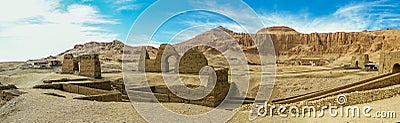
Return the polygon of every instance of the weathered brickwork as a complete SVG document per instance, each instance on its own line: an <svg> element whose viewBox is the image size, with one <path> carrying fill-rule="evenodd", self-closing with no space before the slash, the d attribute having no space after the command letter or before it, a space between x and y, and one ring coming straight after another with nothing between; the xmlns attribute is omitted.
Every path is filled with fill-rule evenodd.
<svg viewBox="0 0 400 123"><path fill-rule="evenodd" d="M380 74L389 73L395 73L400 72L400 51L395 51L397 52L382 52L380 56L379 71Z"/></svg>
<svg viewBox="0 0 400 123"><path fill-rule="evenodd" d="M65 74L79 74L79 75L91 77L96 78L101 78L101 67L99 59L99 57L97 54L83 55L76 57L75 57L71 54L65 54L64 57L62 68L62 73Z"/></svg>
<svg viewBox="0 0 400 123"><path fill-rule="evenodd" d="M368 63L369 63L369 55L367 54L363 54L361 55L357 55L352 57L351 62L351 67L364 69L364 65Z"/></svg>

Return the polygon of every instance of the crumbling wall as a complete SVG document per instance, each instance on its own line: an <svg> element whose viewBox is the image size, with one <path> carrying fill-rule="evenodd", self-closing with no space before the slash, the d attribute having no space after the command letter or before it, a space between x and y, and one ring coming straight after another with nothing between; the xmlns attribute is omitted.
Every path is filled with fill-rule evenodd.
<svg viewBox="0 0 400 123"><path fill-rule="evenodd" d="M368 63L369 63L369 55L367 54L363 54L361 55L357 55L352 57L351 62L351 67L364 69L364 65Z"/></svg>
<svg viewBox="0 0 400 123"><path fill-rule="evenodd" d="M176 95L166 86L164 85L154 86L150 86L152 93L144 91L148 87L142 88L132 88L126 91L129 91L127 92L133 91L135 92L131 92L131 94L135 94L137 95L133 95L130 99L133 101L139 101L137 102L146 101L155 102L160 101L158 102L175 103L184 103L200 105L211 107L217 107L224 100L227 95L229 91L230 85L228 82L228 70L230 69L225 68L221 69L217 69L215 70L216 76L216 81L215 86L211 92L208 95L201 99L197 100L191 100L182 98ZM192 85L188 84L190 85L173 85L169 88L174 88L174 90L185 90L188 86L189 88L194 87L206 89L203 85L198 86L196 85ZM157 101L147 97L151 97L154 95L157 99ZM174 92L177 93L185 93L182 91L178 91L180 92ZM202 92L208 92L204 90L203 90Z"/></svg>
<svg viewBox="0 0 400 123"><path fill-rule="evenodd" d="M200 70L204 67L208 65L208 62L206 58L202 53L197 51L193 49L191 49L186 52L185 53L181 58L180 62L179 63L179 73L199 73Z"/></svg>
<svg viewBox="0 0 400 123"><path fill-rule="evenodd" d="M85 95L80 97L75 97L74 99L93 100L106 102L113 101L122 101L122 94L119 92L107 90L98 89L89 87L85 87L85 85L64 84L55 83L57 84L50 84L38 85L34 86L34 88L51 89L56 89L72 93L80 94ZM99 83L99 85L104 85L101 83ZM94 86L92 85L86 85L89 86Z"/></svg>
<svg viewBox="0 0 400 123"><path fill-rule="evenodd" d="M62 65L62 73L65 74L74 74L74 58L72 54L66 54L65 53L64 58Z"/></svg>
<svg viewBox="0 0 400 123"><path fill-rule="evenodd" d="M101 78L101 68L99 59L98 54L93 54L89 55L83 55L79 57L80 61L80 70L79 75L87 76L97 78Z"/></svg>
<svg viewBox="0 0 400 123"><path fill-rule="evenodd" d="M83 55L76 57L75 57L71 54L65 54L62 66L62 72L60 73L67 74L74 74L76 73L80 75L85 76L96 78L101 78L101 67L98 54Z"/></svg>
<svg viewBox="0 0 400 123"><path fill-rule="evenodd" d="M389 73L394 72L399 72L397 71L396 70L396 64L400 64L400 51L396 51L394 52L381 52L380 56L379 69L379 74Z"/></svg>
<svg viewBox="0 0 400 123"><path fill-rule="evenodd" d="M180 58L179 54L177 52L173 46L168 44L161 44L159 48L159 51L157 52L156 59L150 59L150 58L147 51L148 50L142 49L142 54L140 55L139 66L138 70L140 71L153 72L160 72L164 71L165 72L169 72L170 70L169 65L171 64L168 62L168 58L173 57L175 58L175 61L174 66L176 67L178 66L178 62ZM175 69L175 71L176 73L177 69ZM144 71L143 69L144 67Z"/></svg>

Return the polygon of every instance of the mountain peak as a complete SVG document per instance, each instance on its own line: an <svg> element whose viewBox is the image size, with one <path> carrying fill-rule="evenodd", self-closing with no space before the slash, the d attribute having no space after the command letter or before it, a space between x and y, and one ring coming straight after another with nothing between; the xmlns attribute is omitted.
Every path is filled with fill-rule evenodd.
<svg viewBox="0 0 400 123"><path fill-rule="evenodd" d="M298 32L292 28L285 26L271 26L273 27L264 28L258 31L257 34L267 34L265 33L272 34L298 34Z"/></svg>
<svg viewBox="0 0 400 123"><path fill-rule="evenodd" d="M233 31L226 28L222 26L218 26L217 29L219 29L228 33L233 33Z"/></svg>

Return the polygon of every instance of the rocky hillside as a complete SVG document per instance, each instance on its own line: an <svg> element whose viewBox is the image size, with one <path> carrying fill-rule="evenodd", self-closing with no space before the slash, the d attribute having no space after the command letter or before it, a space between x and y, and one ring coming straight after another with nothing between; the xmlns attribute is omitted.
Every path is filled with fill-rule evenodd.
<svg viewBox="0 0 400 123"><path fill-rule="evenodd" d="M349 62L351 56L357 54L363 54L365 53L370 54L373 61L378 62L379 54L380 51L392 51L400 49L400 30L396 29L379 30L375 31L351 32L318 33L305 34L299 33L295 30L288 27L281 26L277 27L272 27L261 29L255 34L237 33L222 27L211 30L199 35L192 39L176 45L180 47L192 46L206 40L211 40L218 45L225 45L227 48L221 48L226 49L233 44L225 44L226 41L231 39L222 39L217 37L222 34L216 30L222 30L236 39L239 44L246 54L253 54L257 52L249 52L254 50L255 44L251 37L262 38L256 40L264 40L268 39L268 35L269 33L274 45L276 54L278 59L305 56L322 57L330 59L344 59L344 62ZM198 50L205 52L205 51L209 50L209 47L199 47Z"/></svg>
<svg viewBox="0 0 400 123"><path fill-rule="evenodd" d="M59 59L62 60L64 55L67 54L79 55L86 54L90 54L94 53L99 54L99 58L101 62L103 72L104 71L112 71L119 70L123 67L121 67L122 56L124 48L125 45L121 42L117 40L115 40L111 42L90 42L83 44L78 44L73 47L73 48L61 53L56 56L58 60Z"/></svg>
<svg viewBox="0 0 400 123"><path fill-rule="evenodd" d="M116 40L112 42L90 42L83 44L78 44L73 47L73 48L61 53L58 55L57 56L60 60L66 54L75 54L73 55L89 54L95 53L99 54L100 60L103 61L121 61L122 59L122 57L123 49L125 45L121 42L117 40Z"/></svg>
<svg viewBox="0 0 400 123"><path fill-rule="evenodd" d="M350 62L351 55L369 53L372 61L378 62L380 51L389 51L400 50L400 30L396 29L379 30L375 31L351 32L318 33L302 34L291 28L283 26L265 28L261 29L255 34L237 33L220 26L220 27L210 30L201 34L190 40L180 43L174 45L178 51L184 51L181 49L185 49L196 46L196 50L200 51L209 56L225 53L231 49L236 49L240 48L244 51L249 63L259 64L259 59L257 56L257 48L255 48L255 43L252 38L253 35L258 40L266 40L270 37L274 44L275 50L278 60L283 60L295 57L300 57L305 56L310 57L321 57L335 60L339 63ZM121 42L116 40L112 42L92 42L76 45L71 49L57 55L57 58L62 59L63 54L71 53L76 55L88 53L98 53L102 62L106 64L111 63L120 63L122 60L122 54L125 45ZM148 49L150 56L154 57L157 53L157 49L149 46ZM205 44L219 47L219 51L207 46L197 45L202 43ZM237 42L240 47L234 47Z"/></svg>

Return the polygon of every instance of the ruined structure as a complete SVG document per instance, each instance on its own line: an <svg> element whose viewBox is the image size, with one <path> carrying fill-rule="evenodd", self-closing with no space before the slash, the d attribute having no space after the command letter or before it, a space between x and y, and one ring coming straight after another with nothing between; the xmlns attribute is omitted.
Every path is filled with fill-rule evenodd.
<svg viewBox="0 0 400 123"><path fill-rule="evenodd" d="M178 66L178 62L180 58L180 57L175 48L168 44L161 44L159 48L159 50L157 54L156 59L150 59L149 55L144 46L142 50L143 51L141 55L140 54L139 67L139 71L154 72L159 72L163 71L167 72L172 71L177 71L177 69L174 69Z"/></svg>
<svg viewBox="0 0 400 123"><path fill-rule="evenodd" d="M367 54L363 54L361 55L357 55L352 57L351 62L351 67L355 68L359 68L364 69L365 67L364 65L368 63L370 63L369 60L369 55Z"/></svg>
<svg viewBox="0 0 400 123"><path fill-rule="evenodd" d="M122 93L117 91L113 91L111 84L111 81L99 80L96 79L82 78L73 79L69 78L61 78L59 79L43 80L44 84L36 85L32 88L49 89L55 89L67 92L74 93L82 95L83 96L74 97L74 99L89 100L93 100L105 102L111 102L115 101L117 102L122 101L123 97ZM61 95L53 93L55 94L49 94L55 96L64 97L66 97Z"/></svg>
<svg viewBox="0 0 400 123"><path fill-rule="evenodd" d="M158 51L155 59L151 59L147 50L143 47L140 57L139 64L139 71L152 72L171 72L169 71L178 72L184 74L199 74L199 76L204 76L208 82L216 82L214 87L212 90L208 90L207 85L188 84L180 85L171 85L168 87L165 85L156 85L150 87L151 92L147 91L146 87L136 87L122 90L121 92L125 92L129 94L131 101L144 102L162 102L185 103L201 105L205 106L214 107L218 106L224 100L227 95L229 91L230 85L228 82L228 68L221 68L215 69L212 65L210 71L201 68L208 66L208 61L204 54L193 48L190 49L184 53L181 58L175 49L175 48L170 45L166 44L162 44ZM187 88L194 88L199 89L188 94L205 94L205 97L196 100L192 100L179 97L176 93L187 94L188 92ZM149 98L149 95L153 95L158 99ZM171 69L171 64L176 66L172 66L176 69ZM171 88L173 88L174 92L171 92ZM165 77L164 80L169 81L165 79Z"/></svg>
<svg viewBox="0 0 400 123"><path fill-rule="evenodd" d="M26 68L42 69L48 68L51 68L58 67L62 65L60 60L56 59L43 59L41 60L28 60L26 63L25 69Z"/></svg>
<svg viewBox="0 0 400 123"><path fill-rule="evenodd" d="M329 60L322 58L297 58L293 59L291 59L285 63L287 64L294 65L309 66L323 66L329 64L330 62Z"/></svg>
<svg viewBox="0 0 400 123"><path fill-rule="evenodd" d="M222 68L218 69L213 69L214 72L215 70L216 78L211 78L216 80L215 86L208 95L203 98L197 100L193 100L182 98L174 94L169 88L173 88L177 90L179 90L179 92L174 92L177 93L186 93L188 92L184 90L187 88L195 87L200 89L195 93L197 94L206 92L207 88L202 85L198 86L199 85L193 85L189 84L185 85L173 85L169 87L168 87L164 85L150 86L151 92L149 92L145 91L147 87L140 87L130 88L126 90L129 94L130 98L131 101L142 102L165 102L180 103L184 103L200 105L211 107L217 107L224 100L227 95L229 91L230 85L230 83L228 83L228 73L229 69L225 68ZM155 96L157 100L153 99L150 95L154 95ZM196 94L194 93L189 93L192 94Z"/></svg>
<svg viewBox="0 0 400 123"><path fill-rule="evenodd" d="M185 53L182 57L179 63L179 73L199 73L200 70L204 67L208 65L208 62L206 58L203 54L203 53L197 51L193 49L191 49L186 52Z"/></svg>
<svg viewBox="0 0 400 123"><path fill-rule="evenodd" d="M400 72L400 51L395 51L397 52L383 52L380 54L379 71L380 74L389 73L395 73Z"/></svg>
<svg viewBox="0 0 400 123"><path fill-rule="evenodd" d="M91 77L96 78L101 78L101 68L99 58L97 54L83 55L75 57L71 54L65 54L62 66L62 73L65 74L79 74L79 75Z"/></svg>

